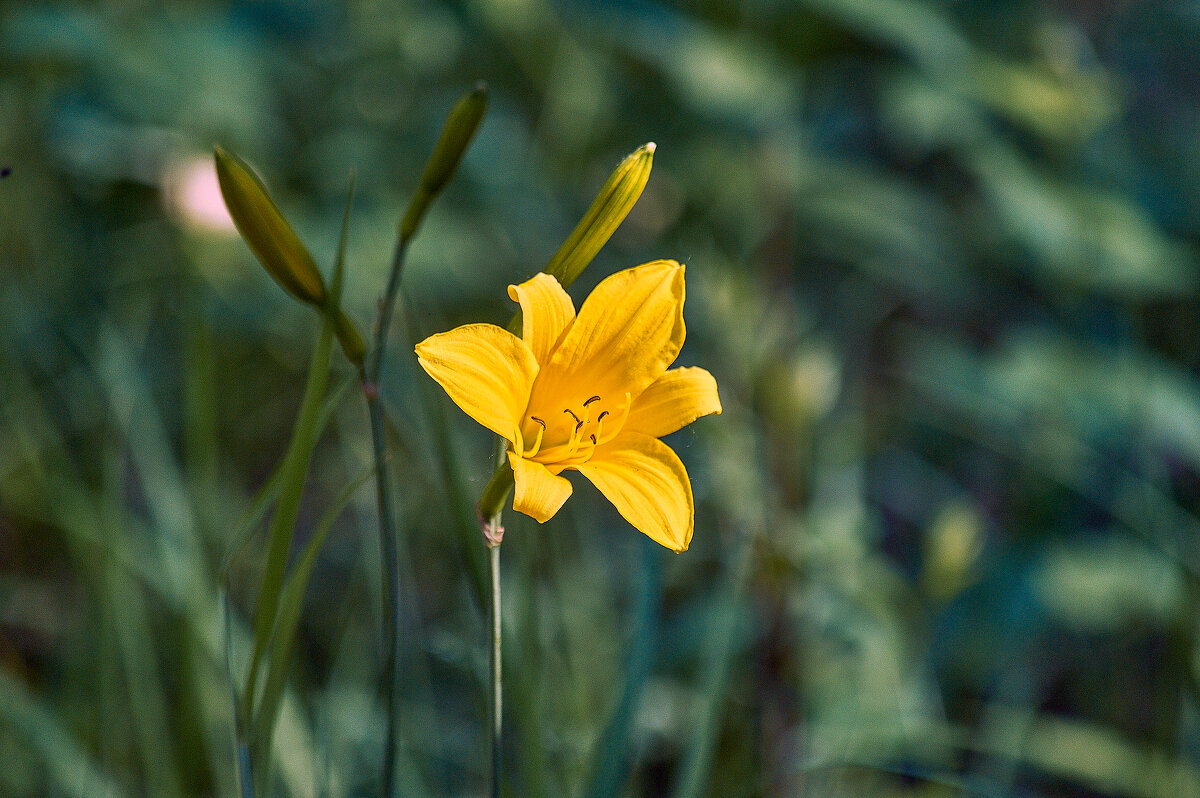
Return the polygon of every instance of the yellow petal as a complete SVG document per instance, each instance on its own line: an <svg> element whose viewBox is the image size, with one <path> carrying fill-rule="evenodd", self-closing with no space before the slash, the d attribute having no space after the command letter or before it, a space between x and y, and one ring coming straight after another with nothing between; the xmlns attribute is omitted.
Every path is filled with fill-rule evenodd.
<svg viewBox="0 0 1200 798"><path fill-rule="evenodd" d="M711 414L720 414L722 410L715 380L707 370L697 367L670 369L647 388L633 403L624 429L644 433L657 438L673 433L700 417Z"/></svg>
<svg viewBox="0 0 1200 798"><path fill-rule="evenodd" d="M531 406L561 406L596 395L616 401L626 393L636 396L662 375L677 356L686 334L682 314L684 298L684 266L674 261L656 261L615 273L601 282L584 303L575 321L566 332L548 364L544 364Z"/></svg>
<svg viewBox="0 0 1200 798"><path fill-rule="evenodd" d="M522 327L522 338L530 347L539 363L547 363L554 348L563 332L575 318L575 309L570 297L555 278L545 273L540 273L519 285L510 285L508 289L509 297L521 305Z"/></svg>
<svg viewBox="0 0 1200 798"><path fill-rule="evenodd" d="M427 338L415 347L420 364L431 377L440 384L454 402L474 420L511 442L528 402L531 387L538 372L538 364L528 345L508 331L491 324L469 324Z"/></svg>
<svg viewBox="0 0 1200 798"><path fill-rule="evenodd" d="M554 516L572 492L572 484L563 477L554 475L543 464L515 456L510 450L508 455L514 474L514 510L530 516L542 524Z"/></svg>
<svg viewBox="0 0 1200 798"><path fill-rule="evenodd" d="M693 496L686 470L676 454L664 443L649 435L623 432L616 440L597 449L591 460L576 467L585 475L633 526L660 544L677 552L686 551L692 537L694 522Z"/></svg>

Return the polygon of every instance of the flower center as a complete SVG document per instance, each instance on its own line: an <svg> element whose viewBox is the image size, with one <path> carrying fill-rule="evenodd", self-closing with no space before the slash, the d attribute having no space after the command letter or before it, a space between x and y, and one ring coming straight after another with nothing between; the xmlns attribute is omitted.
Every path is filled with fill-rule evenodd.
<svg viewBox="0 0 1200 798"><path fill-rule="evenodd" d="M589 460L597 447L611 441L620 431L628 416L631 403L631 394L626 392L620 405L612 406L599 395L594 395L576 405L560 408L558 413L530 413L515 431L513 448L518 457L535 460L544 464L565 467L581 464ZM532 445L525 445L532 438Z"/></svg>

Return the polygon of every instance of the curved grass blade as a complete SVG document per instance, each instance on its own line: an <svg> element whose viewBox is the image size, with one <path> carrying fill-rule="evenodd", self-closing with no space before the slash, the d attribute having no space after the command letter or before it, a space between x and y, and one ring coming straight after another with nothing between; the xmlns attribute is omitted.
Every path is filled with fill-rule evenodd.
<svg viewBox="0 0 1200 798"><path fill-rule="evenodd" d="M733 662L739 652L738 624L744 609L746 585L754 559L754 544L748 536L739 541L739 550L733 555L722 591L722 600L712 612L714 616L706 646L698 722L694 724L679 784L673 792L674 798L697 798L705 794L713 765L713 758L728 693L727 686Z"/></svg>
<svg viewBox="0 0 1200 798"><path fill-rule="evenodd" d="M282 594L276 628L272 640L268 675L257 714L253 720L254 740L265 749L269 748L280 708L306 591L319 554L336 520L357 491L374 476L374 469L371 465L345 486L320 520L312 536L306 544L300 560L287 580Z"/></svg>
<svg viewBox="0 0 1200 798"><path fill-rule="evenodd" d="M220 586L228 587L229 574L233 561L242 551L255 531L259 526L277 497L283 466L282 462L272 472L265 483L254 496L249 507L244 513L230 537L230 541L222 557L218 571ZM339 407L347 392L356 383L352 374L342 378L338 385L331 390L322 408L317 427L318 436L324 431L335 410Z"/></svg>
<svg viewBox="0 0 1200 798"><path fill-rule="evenodd" d="M317 439L317 429L330 371L334 323L332 315L326 313L310 363L309 373L300 410L289 446L280 469L279 497L269 527L267 557L255 612L253 652L243 700L246 715L251 716L259 669L274 624L288 556L298 516L303 487Z"/></svg>
<svg viewBox="0 0 1200 798"><path fill-rule="evenodd" d="M344 215L330 298L311 363L303 400L291 441L280 470L279 496L269 528L267 560L254 618L254 646L245 692L241 699L244 718L253 718L258 674L276 624L288 557L298 518L300 501L318 435L318 427L330 372L333 336L340 308L340 294L344 269L344 259L353 194L352 177ZM269 783L269 743L251 736L250 743L255 756L256 781L263 786Z"/></svg>
<svg viewBox="0 0 1200 798"><path fill-rule="evenodd" d="M95 796L110 796L117 798L124 794L117 784L103 773L60 722L54 711L45 703L33 695L14 677L0 668L0 725L11 729L35 751L50 778L54 793L72 798L91 798ZM4 778L0 775L0 789L4 784Z"/></svg>
<svg viewBox="0 0 1200 798"><path fill-rule="evenodd" d="M630 736L638 700L653 669L659 631L659 609L662 591L661 559L657 546L646 537L641 540L642 563L637 595L636 615L630 637L630 648L625 667L625 684L621 698L598 742L595 764L585 795L595 798L606 798L620 793L620 789L628 775L630 760Z"/></svg>

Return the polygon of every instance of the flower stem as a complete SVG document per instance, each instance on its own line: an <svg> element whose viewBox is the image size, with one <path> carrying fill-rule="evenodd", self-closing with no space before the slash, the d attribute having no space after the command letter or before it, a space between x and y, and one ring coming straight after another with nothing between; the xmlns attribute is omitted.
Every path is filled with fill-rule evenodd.
<svg viewBox="0 0 1200 798"><path fill-rule="evenodd" d="M491 706L491 798L500 798L502 790L502 698L503 688L502 665L502 636L500 566L500 544L489 545L489 554L491 594L490 633L491 639L490 664Z"/></svg>
<svg viewBox="0 0 1200 798"><path fill-rule="evenodd" d="M480 525L489 554L490 583L491 598L489 622L490 642L491 742L491 798L499 798L502 790L502 720L503 716L502 635L502 609L500 575L500 548L504 531L501 522L503 508L514 485L514 474L501 445L498 449L498 465L477 503L477 509Z"/></svg>
<svg viewBox="0 0 1200 798"><path fill-rule="evenodd" d="M479 519L486 543L490 546L500 544L504 530L500 525L502 510L514 485L514 474L506 456L501 452L498 465L480 496L477 505Z"/></svg>
<svg viewBox="0 0 1200 798"><path fill-rule="evenodd" d="M482 82L454 106L422 176L421 182L402 219L385 292L379 304L374 331L374 344L369 360L359 372L370 415L377 484L383 578L387 601L383 619L386 651L383 679L386 724L382 792L384 796L392 796L395 765L396 714L395 703L400 614L399 583L399 547L393 522L388 487L386 445L383 410L379 398L381 370L407 249L432 201L438 196L457 167L481 120L486 108L486 86Z"/></svg>
<svg viewBox="0 0 1200 798"><path fill-rule="evenodd" d="M385 737L382 768L382 796L392 796L394 778L396 727L395 701L397 670L396 666L400 616L398 543L392 515L384 414L379 395L381 369L409 239L402 236L397 242L385 294L379 305L371 356L359 373L369 413L375 465L381 553L381 566L386 599L382 619L382 634L385 651L382 681L385 722Z"/></svg>

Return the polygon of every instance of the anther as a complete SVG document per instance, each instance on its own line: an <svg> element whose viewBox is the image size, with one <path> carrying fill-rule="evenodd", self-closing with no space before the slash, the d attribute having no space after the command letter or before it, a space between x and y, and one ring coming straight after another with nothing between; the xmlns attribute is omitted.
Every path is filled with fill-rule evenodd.
<svg viewBox="0 0 1200 798"><path fill-rule="evenodd" d="M607 410L603 410L597 418L597 423L598 423L607 415L609 415L609 411Z"/></svg>
<svg viewBox="0 0 1200 798"><path fill-rule="evenodd" d="M547 426L545 421L537 417L530 416L530 420L540 424L544 430Z"/></svg>
<svg viewBox="0 0 1200 798"><path fill-rule="evenodd" d="M597 444L597 439L595 434L592 434L589 436L592 444L595 445Z"/></svg>
<svg viewBox="0 0 1200 798"><path fill-rule="evenodd" d="M582 422L579 417L575 414L569 408L565 408L563 412L570 414L576 422L577 428Z"/></svg>
<svg viewBox="0 0 1200 798"><path fill-rule="evenodd" d="M602 398L597 395L593 396L584 402L583 405L585 407L593 402L598 401Z"/></svg>

